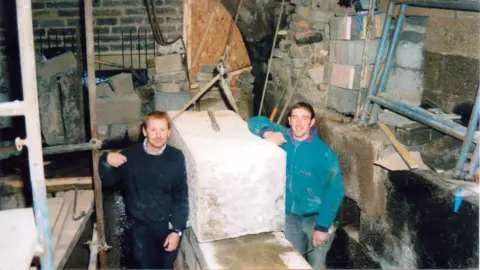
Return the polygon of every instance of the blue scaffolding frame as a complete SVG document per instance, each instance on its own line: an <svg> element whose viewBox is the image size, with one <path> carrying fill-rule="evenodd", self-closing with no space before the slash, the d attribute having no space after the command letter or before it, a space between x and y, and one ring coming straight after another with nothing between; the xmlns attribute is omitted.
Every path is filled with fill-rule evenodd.
<svg viewBox="0 0 480 270"><path fill-rule="evenodd" d="M437 0L390 0L381 38L376 57L372 76L371 77L359 123L362 127L368 124L375 124L377 117L373 106L381 106L402 115L454 137L463 141L461 152L454 171L454 178L472 180L479 163L479 148L475 132L478 128L478 124L480 112L480 85L478 89L469 123L467 128L451 120L443 118L419 107L413 107L404 102L379 96L385 90L388 74L391 68L392 61L401 31L403 27L405 16L405 12L408 6L456 10L465 11L480 12L480 2L461 0L457 1ZM394 16L395 6L400 5L399 13L396 19L396 23L390 45L386 56L384 56L390 33L390 25ZM465 166L472 143L477 144L476 148L470 162L469 166L465 171ZM378 89L376 89L376 82L380 72L380 67L385 57L385 61L384 72L382 73Z"/></svg>

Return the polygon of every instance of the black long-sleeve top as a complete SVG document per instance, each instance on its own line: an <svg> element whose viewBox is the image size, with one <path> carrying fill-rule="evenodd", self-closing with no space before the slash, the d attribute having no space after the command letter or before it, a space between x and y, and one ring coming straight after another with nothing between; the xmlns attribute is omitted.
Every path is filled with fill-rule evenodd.
<svg viewBox="0 0 480 270"><path fill-rule="evenodd" d="M171 146L167 145L162 154L158 155L147 154L142 143L138 143L120 152L127 158L127 162L118 168L113 167L107 163L107 153L103 154L100 159L99 170L103 188L110 188L117 187L123 190L127 214L134 219L142 221L152 225L159 222L167 220L171 222L174 230L181 230L185 229L189 213L188 194L187 180L184 155L180 150Z"/></svg>

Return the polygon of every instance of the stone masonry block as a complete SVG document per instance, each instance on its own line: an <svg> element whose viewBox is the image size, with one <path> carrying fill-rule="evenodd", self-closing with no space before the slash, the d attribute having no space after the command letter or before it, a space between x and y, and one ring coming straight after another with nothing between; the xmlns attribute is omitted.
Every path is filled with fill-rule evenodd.
<svg viewBox="0 0 480 270"><path fill-rule="evenodd" d="M427 51L452 55L456 55L473 58L480 59L480 53L478 49L480 46L480 32L479 21L475 19L445 18L435 18L429 17L427 26L425 46Z"/></svg>
<svg viewBox="0 0 480 270"><path fill-rule="evenodd" d="M351 41L337 40L330 40L330 61L334 63L340 64L351 65L361 65L364 46L364 41L362 40ZM375 61L377 50L379 44L379 40L371 40L368 46L367 57L367 64L373 64Z"/></svg>
<svg viewBox="0 0 480 270"><path fill-rule="evenodd" d="M310 26L311 26L312 29L317 30L324 30L327 25L327 23L325 22L311 22Z"/></svg>
<svg viewBox="0 0 480 270"><path fill-rule="evenodd" d="M173 82L186 81L187 79L187 75L185 71L184 70L181 70L177 71L167 72L159 74L155 74L154 79L155 82Z"/></svg>
<svg viewBox="0 0 480 270"><path fill-rule="evenodd" d="M301 21L297 21L291 22L289 27L292 31L299 32L306 31L310 29L310 26L307 20L299 20Z"/></svg>
<svg viewBox="0 0 480 270"><path fill-rule="evenodd" d="M276 58L283 58L285 54L284 52L277 48L275 48L273 53L273 57Z"/></svg>
<svg viewBox="0 0 480 270"><path fill-rule="evenodd" d="M257 234L265 232L280 231L284 228L284 199L286 156L284 151L253 134L249 131L246 122L233 112L224 110L215 112L216 119L220 127L221 132L215 132L211 127L211 123L207 112L185 112L174 120L169 144L183 151L186 161L189 190L190 215L189 219L198 242L208 242L251 234Z"/></svg>
<svg viewBox="0 0 480 270"><path fill-rule="evenodd" d="M308 58L292 58L291 61L292 61L292 65L294 69L300 68L304 69L303 68L308 61Z"/></svg>
<svg viewBox="0 0 480 270"><path fill-rule="evenodd" d="M110 97L114 97L115 95L115 94L112 90L109 84L105 83L101 83L97 85L96 86L96 92L97 98Z"/></svg>
<svg viewBox="0 0 480 270"><path fill-rule="evenodd" d="M311 20L317 22L329 22L330 18L332 17L332 14L330 13L324 12L320 10L316 9L315 9L311 11L310 16Z"/></svg>
<svg viewBox="0 0 480 270"><path fill-rule="evenodd" d="M332 64L332 68L330 80L331 85L339 87L353 90L357 90L361 88L366 88L369 82L370 77L373 69L373 65L367 65L367 76L365 82L364 80L364 85L361 86L362 66L357 66L336 64Z"/></svg>
<svg viewBox="0 0 480 270"><path fill-rule="evenodd" d="M356 107L357 97L359 92L357 91L337 87L330 85L328 90L327 97L327 107L344 114L354 114L356 111Z"/></svg>
<svg viewBox="0 0 480 270"><path fill-rule="evenodd" d="M179 84L173 83L156 83L155 86L155 91L164 92L179 92L181 91L180 86Z"/></svg>
<svg viewBox="0 0 480 270"><path fill-rule="evenodd" d="M293 43L293 41L284 39L279 42L279 49L284 52L287 52L292 45Z"/></svg>
<svg viewBox="0 0 480 270"><path fill-rule="evenodd" d="M302 17L302 18L306 18L306 19L310 18L312 10L312 8L308 6L298 5L296 5L295 9L295 13Z"/></svg>
<svg viewBox="0 0 480 270"><path fill-rule="evenodd" d="M156 73L158 74L168 72L182 71L183 67L182 59L180 54L171 54L169 55L159 56L155 57L155 61Z"/></svg>
<svg viewBox="0 0 480 270"><path fill-rule="evenodd" d="M320 42L323 40L323 33L319 31L305 31L303 32L297 32L295 35L295 39L298 45L311 44L311 43Z"/></svg>
<svg viewBox="0 0 480 270"><path fill-rule="evenodd" d="M367 215L380 215L385 212L386 204L386 195L385 180L387 177L387 171L373 164L376 160L387 156L395 152L388 139L380 129L358 129L356 124L344 125L346 124L333 120L329 120L329 116L334 113L329 110L316 110L317 124L320 138L330 145L336 153L338 157L342 171L343 180L345 191L345 196L347 196L356 202L363 213Z"/></svg>
<svg viewBox="0 0 480 270"><path fill-rule="evenodd" d="M141 101L136 93L134 93L124 96L118 96L110 98L97 98L96 103L96 109L97 121L99 125L103 125L117 123L123 123L127 124L132 123L138 123L141 118Z"/></svg>
<svg viewBox="0 0 480 270"><path fill-rule="evenodd" d="M72 69L76 69L77 65L76 59L73 53L69 51L69 52L63 54L48 60L48 61L41 63L37 67L37 76L42 77L48 77L53 76L59 73L65 72Z"/></svg>
<svg viewBox="0 0 480 270"><path fill-rule="evenodd" d="M109 82L114 91L116 95L123 96L128 95L135 92L133 85L133 81L131 73L121 73L116 75L109 78Z"/></svg>
<svg viewBox="0 0 480 270"><path fill-rule="evenodd" d="M323 83L324 75L324 66L318 66L313 68L312 68L307 71L309 76L313 81L316 85Z"/></svg>

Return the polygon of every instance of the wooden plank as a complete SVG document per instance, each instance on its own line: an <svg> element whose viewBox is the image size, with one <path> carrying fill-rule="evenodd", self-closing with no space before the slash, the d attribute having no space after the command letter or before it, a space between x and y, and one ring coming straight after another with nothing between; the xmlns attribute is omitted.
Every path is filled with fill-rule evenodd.
<svg viewBox="0 0 480 270"><path fill-rule="evenodd" d="M56 228L52 236L57 236L54 245L54 261L55 269L63 269L79 239L85 229L86 225L92 214L93 210L94 193L90 190L78 190L77 207L75 215L79 215L83 210L87 214L82 218L78 220L73 220L74 191L69 191L64 194L64 199L66 203L61 214L60 213L59 220L64 218L64 223L58 229ZM64 210L68 208L68 211Z"/></svg>
<svg viewBox="0 0 480 270"><path fill-rule="evenodd" d="M206 44L208 44L198 56L197 63L189 68L189 79L191 84L195 83L195 78L200 71L202 66L208 64L217 64L223 56L227 43L233 21L232 17L221 3L216 0L195 0L190 3L188 12L190 13L190 21L188 26L191 30L188 36L188 50L190 55L195 55L199 50L201 40L205 37ZM230 45L230 49L227 70L236 70L247 67L251 65L247 51L240 32L236 26L233 26L232 40ZM206 14L210 14L215 13L214 19L212 23L212 30L205 36L205 31L209 18Z"/></svg>
<svg viewBox="0 0 480 270"><path fill-rule="evenodd" d="M89 177L78 177L58 178L54 178L46 179L46 184L47 192L51 192L66 191L73 189L73 185L78 189L92 189L92 177L88 176ZM17 192L22 191L24 186L24 180L22 180L20 176L16 175L12 175L4 177L0 181L0 186L6 186L12 189Z"/></svg>
<svg viewBox="0 0 480 270"><path fill-rule="evenodd" d="M36 225L32 208L23 208L21 209L16 209L0 211L0 269L19 270L28 269L32 262L32 260L36 251L39 246L38 241Z"/></svg>
<svg viewBox="0 0 480 270"><path fill-rule="evenodd" d="M394 135L390 130L385 124L379 124L379 125L382 130L386 135L397 151L404 160L411 170L412 169L418 169L418 165L415 160L408 151L403 144L402 144L396 139Z"/></svg>

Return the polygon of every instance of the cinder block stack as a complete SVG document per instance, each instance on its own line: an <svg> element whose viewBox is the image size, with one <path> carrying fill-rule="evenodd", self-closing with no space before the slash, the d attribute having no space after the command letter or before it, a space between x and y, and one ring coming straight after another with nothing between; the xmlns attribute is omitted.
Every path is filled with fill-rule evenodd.
<svg viewBox="0 0 480 270"><path fill-rule="evenodd" d="M366 35L367 17L367 13L351 15L343 14L337 14L329 19L330 29L330 55L329 62L325 68L325 74L324 81L328 84L327 107L344 114L354 114L356 110L356 102L360 89L367 89L373 67L382 31L385 14L381 13L376 14L372 26L366 59L367 65L367 76L362 85L362 59Z"/></svg>
<svg viewBox="0 0 480 270"><path fill-rule="evenodd" d="M295 13L291 15L288 29L285 36L280 36L280 41L274 52L271 69L273 80L272 84L267 85L267 91L265 95L265 108L267 113L270 113L273 107L277 102L276 97L280 95L285 87L288 87L288 78L290 77L292 88L298 79L300 80L296 91L295 100L307 100L316 107L324 107L326 99L326 87L324 79L324 73L325 65L328 61L329 33L330 29L328 23L332 13L322 11L318 6L313 6L310 1L292 1L295 9ZM308 66L303 74L301 73L306 64Z"/></svg>

